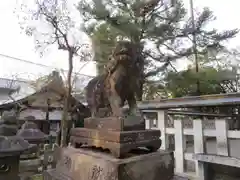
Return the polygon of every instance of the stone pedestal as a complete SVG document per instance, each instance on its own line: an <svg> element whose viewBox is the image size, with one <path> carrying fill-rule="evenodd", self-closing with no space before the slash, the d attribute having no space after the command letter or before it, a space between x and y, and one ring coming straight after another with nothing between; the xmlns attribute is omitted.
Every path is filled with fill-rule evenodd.
<svg viewBox="0 0 240 180"><path fill-rule="evenodd" d="M128 131L106 131L94 129L80 128L76 128L72 129L71 134L70 141L73 146L77 148L79 144L80 145L86 145L91 147L92 146L94 147L106 149L110 151L113 156L117 157L121 157L121 158L125 157L125 154L139 147L145 147L149 149L150 151L154 152L158 150L160 148L161 144L160 135L160 131L158 130L150 130Z"/></svg>
<svg viewBox="0 0 240 180"><path fill-rule="evenodd" d="M137 153L127 154L129 156L123 159L118 159L108 153L98 152L88 149L83 148L79 149L70 147L62 149L60 157L61 157L57 165L56 169L44 172L44 180L172 180L174 173L174 158L172 152L163 151L159 151L151 153L145 153L147 152L139 149Z"/></svg>
<svg viewBox="0 0 240 180"><path fill-rule="evenodd" d="M160 130L145 129L145 120L140 116L132 116L130 115L122 118L117 117L89 118L85 119L84 124L84 128L75 128L71 129L70 136L71 134L70 141L73 146L77 148L83 146L81 145L86 145L90 147L95 147L100 148L107 149L116 157L125 157L125 154L131 151L140 147L147 147L150 151L155 152L160 148L161 144L161 134Z"/></svg>
<svg viewBox="0 0 240 180"><path fill-rule="evenodd" d="M126 116L124 117L119 119L118 117L105 117L85 118L84 123L84 128L93 129L99 129L107 130L105 129L116 131L122 131L141 130L145 130L145 120L140 116Z"/></svg>

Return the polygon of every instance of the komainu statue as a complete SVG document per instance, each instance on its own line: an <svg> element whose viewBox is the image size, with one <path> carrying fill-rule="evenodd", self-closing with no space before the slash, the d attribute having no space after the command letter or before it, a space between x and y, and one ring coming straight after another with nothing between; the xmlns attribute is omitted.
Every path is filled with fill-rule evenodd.
<svg viewBox="0 0 240 180"><path fill-rule="evenodd" d="M151 152L156 151L161 147L160 130L146 129L145 120L140 111L138 111L136 99L141 99L144 76L143 75L144 59L141 54L142 50L140 46L127 41L122 41L118 43L109 59L109 61L105 68L103 73L90 81L87 86L86 89L87 102L91 110L92 117L86 118L84 120L84 128L72 128L71 133L70 142L76 146L74 147L80 147L84 144L90 147L100 147L103 149L108 149L115 158L123 157L133 150L137 149L140 147L144 147ZM129 110L122 108L125 104L126 101L129 106ZM107 116L102 110L102 108L107 109Z"/></svg>
<svg viewBox="0 0 240 180"><path fill-rule="evenodd" d="M129 106L129 112L132 114L136 114L136 96L140 101L142 96L143 79L143 69L144 61L141 55L141 47L128 41L119 41L112 54L109 58L109 61L104 70L103 74L96 77L89 82L86 88L86 95L88 104L91 110L92 117L95 117L98 112L99 112L99 108L108 108L110 112L113 116L123 116L121 108L124 106L125 101L127 101Z"/></svg>

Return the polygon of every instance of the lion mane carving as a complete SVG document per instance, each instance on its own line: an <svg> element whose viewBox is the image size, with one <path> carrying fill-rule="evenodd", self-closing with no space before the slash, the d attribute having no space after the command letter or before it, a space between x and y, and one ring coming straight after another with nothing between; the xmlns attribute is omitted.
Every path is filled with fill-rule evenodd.
<svg viewBox="0 0 240 180"><path fill-rule="evenodd" d="M121 107L123 107L126 100L128 102L129 108L130 113L135 114L137 109L136 98L141 99L142 94L143 78L143 59L141 55L139 46L136 45L128 41L120 41L115 48L112 55L110 56L109 61L104 70L103 74L96 77L91 80L86 87L86 96L87 102L91 111L92 117L95 117L98 113L100 108L108 108L112 116L123 116L122 112Z"/></svg>

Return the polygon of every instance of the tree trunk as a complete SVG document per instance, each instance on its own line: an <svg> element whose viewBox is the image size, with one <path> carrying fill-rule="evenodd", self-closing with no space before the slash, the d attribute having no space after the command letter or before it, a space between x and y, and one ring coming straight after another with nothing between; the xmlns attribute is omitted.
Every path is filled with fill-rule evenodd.
<svg viewBox="0 0 240 180"><path fill-rule="evenodd" d="M50 124L49 115L50 103L50 99L47 99L47 103L46 116L46 123L44 129L44 133L46 134L50 134Z"/></svg>
<svg viewBox="0 0 240 180"><path fill-rule="evenodd" d="M69 53L68 60L69 64L69 68L67 78L67 90L65 95L64 96L64 102L62 118L61 127L61 147L63 147L67 146L67 136L68 128L67 123L68 115L68 111L70 107L70 101L72 89L71 79L73 68L73 54L72 50L69 50L68 53Z"/></svg>

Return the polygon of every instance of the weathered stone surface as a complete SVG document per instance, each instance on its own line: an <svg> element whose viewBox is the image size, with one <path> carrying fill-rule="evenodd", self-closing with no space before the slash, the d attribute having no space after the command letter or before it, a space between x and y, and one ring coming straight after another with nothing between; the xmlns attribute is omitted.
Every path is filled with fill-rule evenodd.
<svg viewBox="0 0 240 180"><path fill-rule="evenodd" d="M17 135L23 138L23 139L28 141L29 143L34 144L39 144L44 142L48 137L49 136L45 135L40 129L39 130L36 124L32 122L26 121L22 126L20 130L17 133Z"/></svg>
<svg viewBox="0 0 240 180"><path fill-rule="evenodd" d="M13 154L18 153L19 155L21 151L21 154L23 151L28 149L29 145L29 143L21 138L16 136L10 136L8 137L4 136L0 136L0 157L7 156L9 155L7 154Z"/></svg>
<svg viewBox="0 0 240 180"><path fill-rule="evenodd" d="M19 167L19 158L20 156L16 154L16 155L1 157L0 160L0 179L3 180L20 180L19 175L18 177Z"/></svg>
<svg viewBox="0 0 240 180"><path fill-rule="evenodd" d="M0 135L8 136L12 136L16 135L18 127L17 124L16 114L15 113L10 111L8 112L9 111L4 111L1 118L0 123Z"/></svg>
<svg viewBox="0 0 240 180"><path fill-rule="evenodd" d="M144 77L144 59L141 54L142 48L140 45L129 41L119 41L113 53L110 57L107 65L102 74L90 80L86 88L86 97L88 105L91 111L92 117L96 117L99 113L99 108L107 107L113 116L122 116L121 108L127 100L131 114L136 114L137 107L136 102L136 95L140 100L142 96Z"/></svg>
<svg viewBox="0 0 240 180"><path fill-rule="evenodd" d="M0 125L0 180L6 180L4 179L15 180L19 180L19 175L18 177L19 169L19 162L20 154L32 147L29 143L20 137L16 135L17 129L16 122L17 124L16 118L14 119L15 116L12 116L12 114L7 114L9 113L5 112L2 118L4 119Z"/></svg>
<svg viewBox="0 0 240 180"><path fill-rule="evenodd" d="M240 176L240 173L239 168L222 165L216 164L209 164L208 174L209 180L239 180Z"/></svg>
<svg viewBox="0 0 240 180"><path fill-rule="evenodd" d="M131 117L130 115L123 118L113 117L106 117L102 118L98 117L92 118L92 117L84 119L84 126L85 128L96 129L115 130L118 131L122 131L141 130L145 130L145 120L140 116L136 116L132 115Z"/></svg>
<svg viewBox="0 0 240 180"><path fill-rule="evenodd" d="M18 125L13 125L3 124L1 125L0 126L0 134L4 134L4 136L12 136L16 135L18 127L16 126Z"/></svg>
<svg viewBox="0 0 240 180"><path fill-rule="evenodd" d="M107 149L116 157L124 157L126 153L130 152L130 151L139 147L145 147L152 151L156 151L160 148L161 144L160 134L161 136L161 134L159 130L150 130L128 131L119 131L101 130L82 128L76 128L72 129L71 134L70 141L74 147L77 147L83 145L98 147L100 148Z"/></svg>
<svg viewBox="0 0 240 180"><path fill-rule="evenodd" d="M15 112L13 111L4 111L1 118L2 122L2 123L10 125L12 124L16 125L17 123L17 116Z"/></svg>
<svg viewBox="0 0 240 180"><path fill-rule="evenodd" d="M22 124L21 129L38 129L37 123L36 125L34 122L32 122L30 121L26 121Z"/></svg>
<svg viewBox="0 0 240 180"><path fill-rule="evenodd" d="M128 154L129 157L124 159L118 159L108 154L101 152L95 152L91 150L87 149L77 149L69 147L62 149L61 157L57 165L56 169L49 171L44 172L44 180L172 180L174 173L174 161L173 152L161 151L145 154L141 151L136 154Z"/></svg>
<svg viewBox="0 0 240 180"><path fill-rule="evenodd" d="M98 140L109 141L117 143L134 143L140 141L155 140L159 140L161 134L159 130L150 129L146 130L132 131L107 131L94 129L80 128L73 128L71 131L71 136L73 137L77 137L90 138Z"/></svg>
<svg viewBox="0 0 240 180"><path fill-rule="evenodd" d="M240 164L240 159L237 157L229 156L225 156L213 154L199 154L201 153L193 155L195 160L196 160L203 165L204 170L204 174L200 174L203 176L199 177L200 178L206 180L233 180L237 179L236 180L240 178L240 170L239 172Z"/></svg>

